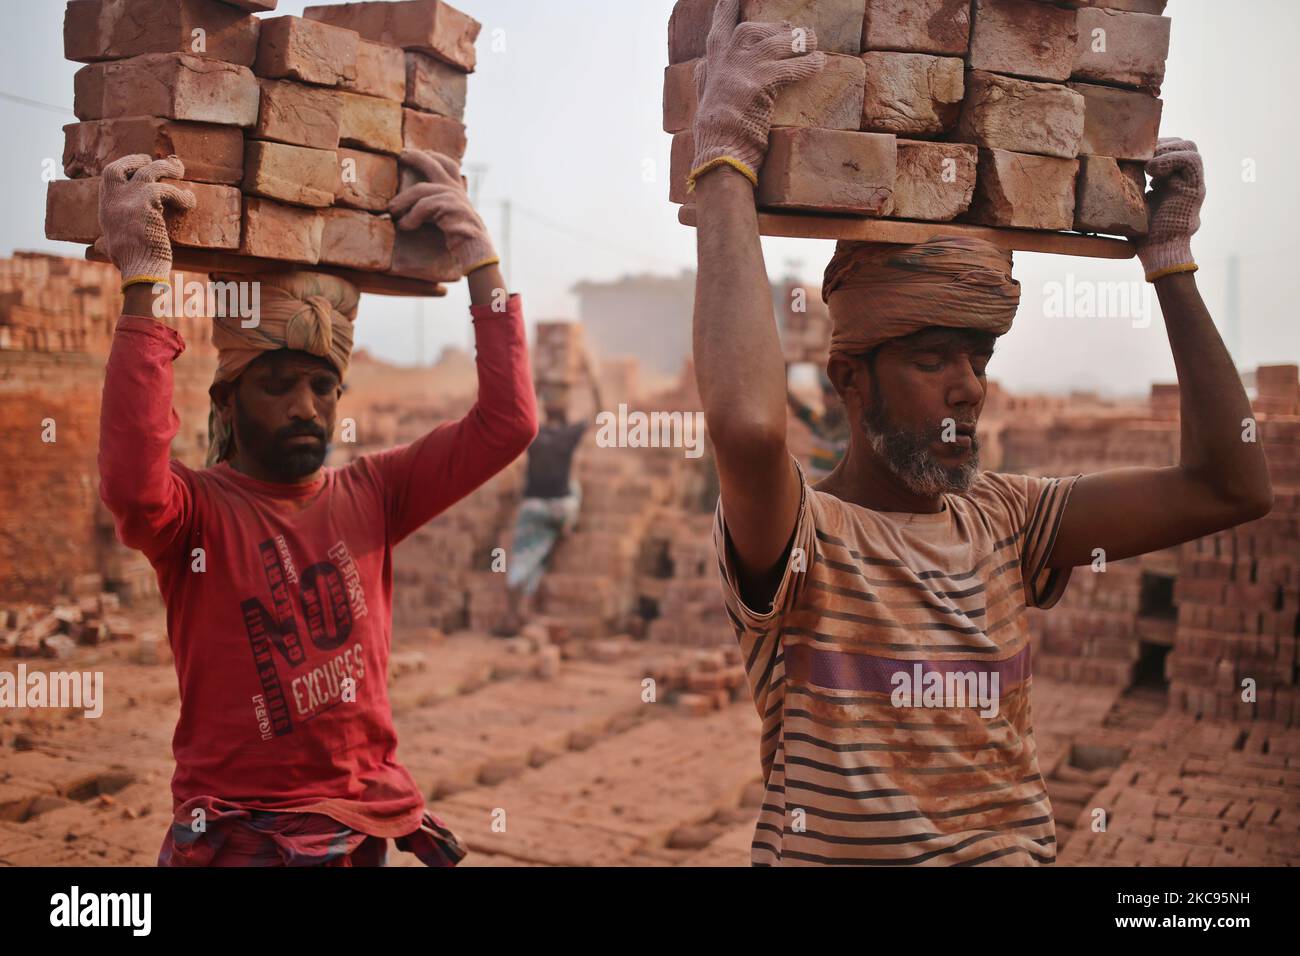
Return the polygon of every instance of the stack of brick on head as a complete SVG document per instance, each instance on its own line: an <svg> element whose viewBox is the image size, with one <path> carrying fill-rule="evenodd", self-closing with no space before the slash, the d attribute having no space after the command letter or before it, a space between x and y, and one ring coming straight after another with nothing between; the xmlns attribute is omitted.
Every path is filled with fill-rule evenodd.
<svg viewBox="0 0 1300 956"><path fill-rule="evenodd" d="M698 152L688 181L695 197L699 260L693 361L721 485L713 537L724 601L738 639L758 715L765 792L751 850L755 865L1038 865L1056 861L1054 815L1038 762L1030 705L1031 672L1026 607L1049 608L1059 600L1074 567L1159 550L1267 514L1273 498L1261 447L1239 437L1252 408L1195 287L1190 243L1205 190L1200 158L1191 142L1165 139L1148 165L1150 230L1136 252L1156 289L1180 379L1184 427L1179 465L1050 477L979 471L976 427L986 394L986 367L997 338L1009 330L1020 298L1008 254L983 241L940 238L909 247L843 243L827 270L824 289L833 325L828 374L847 410L852 436L848 451L829 475L814 485L788 447L784 364L759 237L754 188L765 158L775 92L822 69L814 33L785 24L741 22L740 0L717 0L705 55L697 69L699 103L692 134Z"/></svg>
<svg viewBox="0 0 1300 956"><path fill-rule="evenodd" d="M409 153L402 159L426 176L392 200L400 229L436 224L469 282L480 397L463 419L445 423L410 444L359 457L343 469L323 467L352 347L359 292L349 282L316 271L222 278L259 284L257 316L213 316L218 368L213 386L208 467L196 471L168 456L180 423L172 405L172 363L185 347L179 332L155 315L155 296L171 277L172 256L164 210L189 208L188 191L157 180L184 178L181 162L130 155L106 167L100 193L103 249L122 272L125 303L107 363L100 435L100 491L123 542L147 555L159 579L180 688L180 715L174 738L174 817L159 854L163 865L380 865L390 838L429 865L455 865L466 851L425 805L422 789L395 757L397 741L385 685L391 641L392 549L416 529L478 487L524 452L538 431L520 297L505 295L498 260L452 160Z"/></svg>

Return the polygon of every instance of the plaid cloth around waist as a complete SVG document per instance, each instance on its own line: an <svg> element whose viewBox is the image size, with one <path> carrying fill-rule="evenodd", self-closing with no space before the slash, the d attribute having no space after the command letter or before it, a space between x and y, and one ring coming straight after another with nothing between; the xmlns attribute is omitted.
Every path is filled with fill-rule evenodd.
<svg viewBox="0 0 1300 956"><path fill-rule="evenodd" d="M320 813L253 810L213 798L196 798L180 807L165 837L158 858L158 866L384 866L387 855L387 839L357 831L332 818ZM426 810L418 829L393 840L399 850L413 853L428 867L454 867L466 854L466 850L441 820ZM193 826L194 810L203 810L203 830L196 832Z"/></svg>

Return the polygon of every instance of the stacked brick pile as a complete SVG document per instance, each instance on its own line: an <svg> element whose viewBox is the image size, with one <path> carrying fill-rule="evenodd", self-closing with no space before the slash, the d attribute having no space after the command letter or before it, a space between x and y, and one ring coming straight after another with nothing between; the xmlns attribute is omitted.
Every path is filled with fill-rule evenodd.
<svg viewBox="0 0 1300 956"><path fill-rule="evenodd" d="M750 21L783 21L814 30L828 63L820 75L785 88L776 97L768 154L759 178L757 201L764 209L816 211L934 222L957 221L995 227L1137 236L1146 233L1144 162L1154 154L1161 111L1160 91L1168 49L1170 20L1161 16L1164 0L741 0L741 18ZM664 129L673 134L671 201L688 202L685 181L694 152L692 124L697 105L694 70L703 53L715 0L678 0L669 25L669 66L665 74Z"/></svg>
<svg viewBox="0 0 1300 956"><path fill-rule="evenodd" d="M685 658L665 658L647 662L645 668L646 675L655 681L657 699L676 705L689 714L701 716L729 705L735 700L748 699L749 692L739 648L734 643L725 648L698 651Z"/></svg>
<svg viewBox="0 0 1300 956"><path fill-rule="evenodd" d="M1107 564L1105 574L1078 567L1061 602L1049 612L1029 611L1035 644L1034 671L1049 677L1080 683L1128 686L1140 677L1144 649L1167 648L1162 667L1174 711L1211 718L1275 722L1289 727L1300 723L1300 687L1295 668L1300 627L1300 413L1300 370L1294 364L1258 368L1253 408L1275 491L1274 509L1264 518L1161 552ZM1072 474L1128 465L1167 466L1178 461L1177 385L1152 388L1149 422L1144 423L1122 413L1073 424L1058 416L1009 428L1003 435L1008 457L1003 470L1051 474ZM1172 588L1167 600L1151 601L1152 583ZM1255 681L1256 701L1242 701L1243 679Z"/></svg>
<svg viewBox="0 0 1300 956"><path fill-rule="evenodd" d="M664 574L662 579L650 579L642 583L642 594L653 593L656 615L647 628L647 637L655 642L708 648L722 646L734 642L734 636L721 600L716 559L712 547L712 513L692 513L676 508L651 533L663 536Z"/></svg>
<svg viewBox="0 0 1300 956"><path fill-rule="evenodd" d="M104 361L121 307L120 279L112 266L33 253L22 253L0 261L0 364L0 485L5 489L0 508L0 600L56 602L77 575L99 571L107 587L127 603L156 593L155 575L146 558L117 542L112 519L97 496L96 455ZM183 424L172 445L172 454L194 468L201 465L205 451L209 388L215 363L207 319L181 316L173 320L188 343L176 362L174 403Z"/></svg>
<svg viewBox="0 0 1300 956"><path fill-rule="evenodd" d="M573 386L580 380L582 371L583 337L581 324L565 321L539 321L536 325L535 343L531 353L535 382L543 405L553 403L564 404L573 391Z"/></svg>
<svg viewBox="0 0 1300 956"><path fill-rule="evenodd" d="M797 283L784 283L775 288L778 297L776 313L780 319L780 334L783 353L786 363L812 363L824 368L829 360L831 325L828 307L822 299L820 290Z"/></svg>
<svg viewBox="0 0 1300 956"><path fill-rule="evenodd" d="M79 576L74 582L74 595L62 597L61 602L51 606L24 605L0 607L0 656L64 658L70 655L78 645L96 645L110 641L129 640L136 636L129 620L117 613L119 609L118 594L102 591L103 579L97 574Z"/></svg>
<svg viewBox="0 0 1300 956"><path fill-rule="evenodd" d="M432 625L451 632L467 626L488 632L505 612L504 573L491 571L492 551L508 525L512 502L517 501L522 469L514 466L495 476L451 509L424 525L399 546L395 560L394 617L401 623Z"/></svg>
<svg viewBox="0 0 1300 956"><path fill-rule="evenodd" d="M178 263L203 261L227 271L306 265L336 269L371 292L396 288L379 275L433 282L460 278L440 232L431 225L414 232L397 231L386 209L399 187L398 155L406 148L442 152L460 161L465 149L464 111L467 74L475 68L474 43L480 24L439 0L309 6L304 16L254 17L249 10L274 10L275 0L69 0L64 25L65 57L86 64L75 76L74 110L80 122L65 126L64 169L70 179L48 184L46 238L93 244L98 235L98 178L104 166L125 154L178 155L198 206L168 220Z"/></svg>
<svg viewBox="0 0 1300 956"><path fill-rule="evenodd" d="M120 278L112 267L100 263L65 259L44 254L19 252L12 258L0 260L0 350L106 354L111 343L112 331L122 309ZM210 352L207 321L181 316L174 321L190 348L204 355Z"/></svg>

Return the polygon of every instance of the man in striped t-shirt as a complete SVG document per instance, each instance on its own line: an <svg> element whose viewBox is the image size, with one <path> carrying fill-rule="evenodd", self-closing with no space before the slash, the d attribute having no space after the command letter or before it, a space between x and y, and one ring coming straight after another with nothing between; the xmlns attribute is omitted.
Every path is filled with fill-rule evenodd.
<svg viewBox="0 0 1300 956"><path fill-rule="evenodd" d="M1162 140L1151 163L1150 232L1137 251L1160 302L1181 386L1183 431L1179 465L1050 478L980 472L976 429L986 394L986 367L997 337L1009 331L1020 297L1009 254L981 240L948 236L909 246L841 242L822 289L833 321L829 373L852 426L849 450L832 473L812 486L787 448L784 368L759 241L753 189L765 151L773 94L822 68L812 33L784 24L738 23L738 0L719 0L703 66L694 138L697 152L688 182L697 206L699 262L694 335L695 369L721 484L714 533L726 604L744 655L751 689L762 723L760 754L766 790L753 843L754 864L1033 865L1055 862L1055 831L1033 739L1026 606L1050 607L1059 599L1074 566L1158 550L1262 516L1272 507L1272 492L1260 444L1242 438L1252 408L1195 286L1190 246L1204 192L1200 158L1189 141Z"/></svg>

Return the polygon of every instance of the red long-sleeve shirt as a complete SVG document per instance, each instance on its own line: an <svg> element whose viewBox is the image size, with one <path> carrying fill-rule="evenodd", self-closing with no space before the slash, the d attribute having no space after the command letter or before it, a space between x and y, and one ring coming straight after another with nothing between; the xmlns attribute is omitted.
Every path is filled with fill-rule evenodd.
<svg viewBox="0 0 1300 956"><path fill-rule="evenodd" d="M155 569L164 600L180 690L180 715L172 743L177 767L172 782L175 807L213 796L252 809L317 812L374 837L399 837L419 827L424 805L421 789L394 757L397 743L386 686L391 636L392 549L401 539L484 483L524 451L538 432L537 415L520 300L516 294L503 312L471 307L477 347L478 401L463 419L441 425L411 444L359 458L345 468L327 468L308 484L279 485L248 478L225 463L198 471L170 459L169 448L180 422L172 405L174 360L185 348L178 332L149 318L123 315L117 324L106 371L99 448L100 491L124 543L145 553Z"/></svg>

